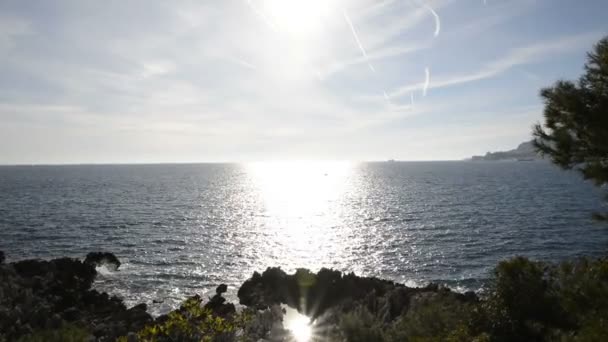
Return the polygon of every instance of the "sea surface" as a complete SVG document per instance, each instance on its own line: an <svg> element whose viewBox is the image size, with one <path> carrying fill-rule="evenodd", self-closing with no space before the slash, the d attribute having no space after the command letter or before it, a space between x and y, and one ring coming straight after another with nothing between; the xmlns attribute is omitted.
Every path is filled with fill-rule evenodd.
<svg viewBox="0 0 608 342"><path fill-rule="evenodd" d="M608 229L590 219L592 211L604 209L600 191L575 173L563 171L547 162L389 162L367 163L328 162L290 162L285 163L144 165L20 166L0 166L0 250L4 250L9 260L70 256L82 258L90 251L112 251L124 262L119 272L101 268L95 287L122 297L130 305L146 301L155 314L167 312L188 295L211 293L220 282L230 285L229 297L234 300L238 286L254 272L278 265L289 272L301 266L315 270L327 267L368 276L377 276L412 285L438 282L460 290L483 288L497 261L517 255L550 262L584 255L600 256L608 249Z"/></svg>

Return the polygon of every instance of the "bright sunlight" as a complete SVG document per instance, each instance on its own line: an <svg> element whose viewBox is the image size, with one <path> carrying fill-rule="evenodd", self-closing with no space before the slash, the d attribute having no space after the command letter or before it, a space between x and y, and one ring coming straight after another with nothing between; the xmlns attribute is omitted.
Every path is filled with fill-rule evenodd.
<svg viewBox="0 0 608 342"><path fill-rule="evenodd" d="M313 328L310 322L310 318L304 315L300 314L297 310L292 308L288 306L284 306L285 312L284 320L285 328L290 331L294 338L295 342L309 342L313 336Z"/></svg>
<svg viewBox="0 0 608 342"><path fill-rule="evenodd" d="M337 227L341 224L342 197L349 191L351 175L355 166L349 162L327 161L290 161L288 162L263 162L248 164L247 169L252 186L262 206L261 211L267 231L273 231L273 251L283 265L290 267L307 267L315 269L323 266L322 260L334 259L344 246L335 239L337 231L331 227Z"/></svg>
<svg viewBox="0 0 608 342"><path fill-rule="evenodd" d="M323 22L330 12L330 5L334 2L326 0L262 0L262 10L279 30L292 34L299 35L309 35L320 31L323 25Z"/></svg>

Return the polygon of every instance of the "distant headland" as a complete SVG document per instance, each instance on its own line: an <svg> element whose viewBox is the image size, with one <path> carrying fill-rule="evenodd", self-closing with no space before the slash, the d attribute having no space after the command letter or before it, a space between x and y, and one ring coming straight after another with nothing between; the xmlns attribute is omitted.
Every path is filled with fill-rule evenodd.
<svg viewBox="0 0 608 342"><path fill-rule="evenodd" d="M509 160L528 161L541 160L543 159L541 155L537 153L533 145L533 141L528 141L520 144L517 148L510 150L506 151L488 152L483 156L474 156L469 159L475 161L496 161Z"/></svg>

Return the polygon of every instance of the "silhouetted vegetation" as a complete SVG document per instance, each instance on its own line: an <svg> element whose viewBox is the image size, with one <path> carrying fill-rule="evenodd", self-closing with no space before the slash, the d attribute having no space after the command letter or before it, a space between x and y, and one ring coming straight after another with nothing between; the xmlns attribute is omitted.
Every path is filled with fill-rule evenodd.
<svg viewBox="0 0 608 342"><path fill-rule="evenodd" d="M340 317L339 330L343 339L335 340L358 341L549 341L608 341L608 261L582 259L557 265L534 262L521 257L501 262L494 271L494 275L485 297L478 301L464 301L437 293L419 294L411 299L407 309L394 320L389 322L375 310L362 305Z"/></svg>
<svg viewBox="0 0 608 342"><path fill-rule="evenodd" d="M66 258L49 261L31 260L0 264L0 341L121 341L257 341L261 339L272 341L289 341L291 337L282 322L284 315L279 303L289 303L316 318L313 333L315 341L479 341L608 341L608 259L591 260L584 259L556 264L533 262L521 256L498 264L483 295L456 293L447 288L433 284L420 288L412 288L397 283L324 269L315 274L303 268L291 275L277 268L270 268L262 273L256 273L239 288L239 297L246 306L238 311L221 296L228 288L224 285L217 286L216 295L205 302L200 296L189 297L177 310L153 319L145 311L145 303L127 310L120 300L89 289L96 271L91 264Z"/></svg>
<svg viewBox="0 0 608 342"><path fill-rule="evenodd" d="M544 114L544 125L538 124L534 127L535 145L538 151L549 156L554 163L566 169L575 169L581 172L586 179L593 180L597 185L602 186L608 183L608 36L598 42L593 51L589 53L585 68L585 72L578 81L559 81L553 86L542 90L541 95L545 103ZM606 215L596 214L597 218L606 219Z"/></svg>

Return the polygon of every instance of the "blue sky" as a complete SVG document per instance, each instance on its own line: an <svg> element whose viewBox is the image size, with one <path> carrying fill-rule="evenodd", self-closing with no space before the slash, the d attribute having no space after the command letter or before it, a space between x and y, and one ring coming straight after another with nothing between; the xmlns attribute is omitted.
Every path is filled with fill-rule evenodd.
<svg viewBox="0 0 608 342"><path fill-rule="evenodd" d="M574 78L581 74L586 52L608 32L608 2L604 0L415 0L348 0L96 1L7 1L0 4L0 163L95 163L241 161L333 159L344 160L431 160L459 159L491 150L510 149L530 137L530 127L543 117L539 89L561 78Z"/></svg>

